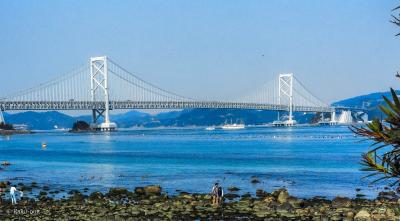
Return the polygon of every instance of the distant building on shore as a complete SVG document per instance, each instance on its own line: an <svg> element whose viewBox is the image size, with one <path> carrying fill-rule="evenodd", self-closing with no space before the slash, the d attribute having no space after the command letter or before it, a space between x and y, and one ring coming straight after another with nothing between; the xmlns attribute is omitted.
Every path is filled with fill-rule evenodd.
<svg viewBox="0 0 400 221"><path fill-rule="evenodd" d="M27 130L28 129L28 125L24 124L13 124L14 129L17 130Z"/></svg>

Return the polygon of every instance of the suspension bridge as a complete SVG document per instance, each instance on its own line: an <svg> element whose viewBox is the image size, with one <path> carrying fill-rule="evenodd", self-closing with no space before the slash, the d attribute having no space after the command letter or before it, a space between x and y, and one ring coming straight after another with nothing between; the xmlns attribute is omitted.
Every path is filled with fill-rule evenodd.
<svg viewBox="0 0 400 221"><path fill-rule="evenodd" d="M92 114L92 127L101 130L114 130L118 126L110 120L110 111L117 109L167 109L212 108L247 109L283 111L288 113L287 120L281 122L285 125L291 126L296 123L293 117L293 112L309 112L332 113L331 123L336 123L336 108L325 103L312 93L292 74L280 74L278 78L264 84L243 96L235 98L218 100L196 99L180 95L161 88L144 80L121 66L106 56L90 58L90 62L69 73L47 82L31 88L7 95L0 99L0 122L4 122L2 112L7 111L40 110L90 110Z"/></svg>

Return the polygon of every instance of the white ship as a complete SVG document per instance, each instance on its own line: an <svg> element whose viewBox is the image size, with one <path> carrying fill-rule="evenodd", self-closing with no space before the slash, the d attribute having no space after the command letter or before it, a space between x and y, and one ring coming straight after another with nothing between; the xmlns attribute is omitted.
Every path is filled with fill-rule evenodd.
<svg viewBox="0 0 400 221"><path fill-rule="evenodd" d="M215 127L211 127L213 126L209 127L206 127L205 130L212 131L210 130L215 130Z"/></svg>
<svg viewBox="0 0 400 221"><path fill-rule="evenodd" d="M28 129L28 125L24 124L13 124L14 129L17 130L27 130Z"/></svg>
<svg viewBox="0 0 400 221"><path fill-rule="evenodd" d="M232 123L232 122L229 124L225 123L221 128L227 130L243 129L245 128L245 127L244 123L240 123L238 124L236 123Z"/></svg>
<svg viewBox="0 0 400 221"><path fill-rule="evenodd" d="M243 124L239 124L233 123L235 124L226 124L221 127L223 129L229 130L240 129L244 129L245 127L245 125Z"/></svg>

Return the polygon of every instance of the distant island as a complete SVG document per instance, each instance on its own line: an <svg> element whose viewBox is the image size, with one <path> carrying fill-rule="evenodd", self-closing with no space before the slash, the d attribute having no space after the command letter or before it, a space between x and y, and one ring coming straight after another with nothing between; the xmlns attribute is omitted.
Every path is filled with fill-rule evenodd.
<svg viewBox="0 0 400 221"><path fill-rule="evenodd" d="M71 130L68 131L71 132L76 133L83 132L89 132L93 131L93 130L87 122L83 121L76 121L73 125Z"/></svg>
<svg viewBox="0 0 400 221"><path fill-rule="evenodd" d="M7 124L3 122L1 123L0 124L0 135L4 135L21 134L25 134L32 133L31 131L27 130L16 130L13 126L12 124Z"/></svg>

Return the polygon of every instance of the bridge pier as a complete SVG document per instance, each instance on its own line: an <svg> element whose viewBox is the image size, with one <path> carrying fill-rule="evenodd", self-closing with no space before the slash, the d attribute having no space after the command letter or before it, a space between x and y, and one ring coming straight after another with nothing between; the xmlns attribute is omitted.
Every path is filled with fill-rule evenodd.
<svg viewBox="0 0 400 221"><path fill-rule="evenodd" d="M297 124L297 121L292 119L288 119L290 120L284 121L284 126L293 126Z"/></svg>
<svg viewBox="0 0 400 221"><path fill-rule="evenodd" d="M4 120L3 110L0 109L0 124L4 124L3 123L5 124L5 118Z"/></svg>
<svg viewBox="0 0 400 221"><path fill-rule="evenodd" d="M105 119L104 112L105 114L105 110L103 109L93 109L92 112L92 119L91 128L95 130L102 131L112 131L117 129L117 125L115 123L108 121L109 122L105 121L103 123L99 123L99 118L102 117Z"/></svg>
<svg viewBox="0 0 400 221"><path fill-rule="evenodd" d="M338 123L337 119L336 118L336 112L334 109L331 113L331 119L329 123L331 125L337 125Z"/></svg>
<svg viewBox="0 0 400 221"><path fill-rule="evenodd" d="M110 122L109 113L110 109L109 98L108 73L107 59L106 55L101 57L94 57L90 58L91 87L91 93L92 101L97 101L97 95L104 96L105 109L92 109L92 122L91 127L96 130L105 131L111 131L116 130L117 126L114 122ZM104 123L97 123L97 122L101 115L104 119Z"/></svg>

